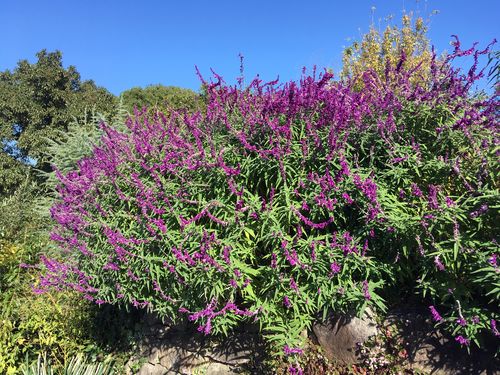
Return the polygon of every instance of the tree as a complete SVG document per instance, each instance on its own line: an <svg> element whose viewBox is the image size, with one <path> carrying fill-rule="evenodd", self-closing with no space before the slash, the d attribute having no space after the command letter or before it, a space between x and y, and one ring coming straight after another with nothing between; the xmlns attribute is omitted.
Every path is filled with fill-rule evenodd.
<svg viewBox="0 0 500 375"><path fill-rule="evenodd" d="M372 70L380 77L384 77L387 64L394 68L400 61L404 69L408 70L416 69L418 65L426 69L418 69L419 75L414 77L413 80L420 80L430 76L430 62L432 58L432 54L429 41L426 34L427 30L426 24L422 18L417 18L413 24L411 14L405 14L402 18L402 27L394 26L387 26L385 30L382 34L372 25L368 33L365 34L360 42L355 42L344 50L343 55L343 66L341 74L342 78L355 77L359 85L361 81L360 75L368 70Z"/></svg>
<svg viewBox="0 0 500 375"><path fill-rule="evenodd" d="M187 109L188 111L192 111L200 109L201 101L200 96L192 90L171 86L165 86L158 84L148 86L145 88L136 87L128 90L122 93L125 108L131 112L132 112L136 106L139 110L145 107L151 108L154 107L161 110L176 109Z"/></svg>
<svg viewBox="0 0 500 375"><path fill-rule="evenodd" d="M7 195L19 183L19 179L24 177L26 172L35 167L46 171L50 171L50 161L45 153L49 139L58 139L61 131L67 131L69 125L75 117L80 117L93 110L108 115L114 111L116 98L104 88L97 87L93 81L82 81L80 75L74 66L63 68L61 51L49 52L43 50L37 53L37 62L32 64L26 60L21 60L13 71L0 72L0 139L3 146L0 151L0 161L2 168L0 175L0 195Z"/></svg>

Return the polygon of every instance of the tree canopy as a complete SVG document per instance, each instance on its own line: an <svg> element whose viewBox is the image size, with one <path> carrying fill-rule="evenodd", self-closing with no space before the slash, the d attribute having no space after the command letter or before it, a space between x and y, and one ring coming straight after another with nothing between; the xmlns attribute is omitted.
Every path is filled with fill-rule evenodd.
<svg viewBox="0 0 500 375"><path fill-rule="evenodd" d="M131 112L132 112L136 106L138 109L142 109L143 107L152 108L154 107L161 110L170 109L180 109L195 110L199 109L201 102L199 95L192 90L173 86L166 86L157 84L155 85L151 85L144 88L137 87L127 90L122 93L123 101L125 108Z"/></svg>
<svg viewBox="0 0 500 375"><path fill-rule="evenodd" d="M112 114L116 104L116 98L104 88L99 87L91 80L82 81L80 75L74 66L63 67L61 51L49 52L43 50L37 53L37 60L34 64L22 59L13 71L0 72L0 138L2 145L0 152L0 195L4 195L13 189L26 174L30 167L50 170L50 162L45 154L48 139L58 139L61 131L67 131L68 126L75 117L80 117L93 110L105 114Z"/></svg>
<svg viewBox="0 0 500 375"><path fill-rule="evenodd" d="M413 23L411 14L405 14L402 18L402 27L388 25L382 33L372 25L368 33L364 34L361 41L355 41L343 51L343 68L341 74L342 78L357 77L359 84L361 74L371 69L380 77L384 77L387 65L394 67L401 62L403 68L410 70L422 67L426 69L419 69L419 75L412 78L413 83L426 79L430 74L430 62L432 55L430 44L427 34L427 27L425 21L421 18L417 18Z"/></svg>

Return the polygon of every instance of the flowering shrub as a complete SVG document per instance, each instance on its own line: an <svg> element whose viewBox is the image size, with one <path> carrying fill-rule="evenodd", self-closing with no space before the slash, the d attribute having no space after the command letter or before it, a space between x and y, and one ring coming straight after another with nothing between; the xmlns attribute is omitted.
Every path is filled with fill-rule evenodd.
<svg viewBox="0 0 500 375"><path fill-rule="evenodd" d="M477 57L488 51L461 50L457 39L455 53L441 62L430 60L431 83L414 84L418 69L405 69L402 63L387 67L385 81L372 71L362 73L364 91L355 90L350 83L334 82L330 73L302 77L301 84L253 81L247 88L227 86L217 74L214 83L204 82L209 102L205 114L172 113L168 115L140 113L128 120L128 131L123 133L103 125L104 136L92 156L79 161L77 170L59 176L59 199L50 212L57 224L51 236L66 254L61 260L43 258L45 271L34 291L42 292L51 287L75 289L97 304L124 302L156 311L162 317L176 320L185 318L197 324L201 333L225 334L242 321L258 321L263 333L285 356L300 354L300 332L329 311L362 311L368 306L384 311L386 291L419 292L432 304L434 317L464 344L478 340L480 332L495 330L499 295L495 211L498 207L498 130L496 98L486 100L469 96L469 88L482 73L477 72ZM466 75L450 67L453 58L474 53L476 63Z"/></svg>

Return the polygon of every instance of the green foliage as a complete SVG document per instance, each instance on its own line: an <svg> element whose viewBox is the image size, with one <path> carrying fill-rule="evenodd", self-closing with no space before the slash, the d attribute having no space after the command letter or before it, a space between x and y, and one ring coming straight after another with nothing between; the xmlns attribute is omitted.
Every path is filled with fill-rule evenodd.
<svg viewBox="0 0 500 375"><path fill-rule="evenodd" d="M52 250L47 237L50 226L47 208L52 204L53 194L56 183L55 172L48 173L41 171L44 185L40 186L26 176L11 195L0 200L0 322L0 373L17 373L25 357L31 360L42 352L54 371L59 374L74 354L85 353L94 358L100 353L115 351L119 353L129 348L130 337L126 327L134 326L128 317L117 311L104 310L72 293L56 291L44 296L34 295L31 287L37 284L32 268L38 264L40 255L50 255ZM65 173L75 168L77 160L90 154L94 145L98 144L101 133L99 125L103 119L98 115L88 114L69 125L67 132L55 130L57 140L47 139L47 147L45 154L57 169ZM123 106L119 105L117 112L108 122L119 128L124 128L125 117ZM103 327L99 325L103 320L112 332L103 332ZM20 267L20 263L27 264L27 269Z"/></svg>
<svg viewBox="0 0 500 375"><path fill-rule="evenodd" d="M51 162L52 170L48 172L40 170L38 172L43 181L43 194L36 201L36 206L40 215L46 217L49 215L49 209L53 204L56 193L56 187L58 183L57 173L65 174L75 169L79 160L91 155L94 148L99 145L102 134L103 135L101 127L104 123L113 128L125 131L126 127L125 123L128 116L123 103L123 99L121 97L114 114L107 119L102 115L95 112L87 113L82 117L74 119L69 125L67 131L57 131L57 137L54 139L47 139L47 148L44 154Z"/></svg>
<svg viewBox="0 0 500 375"><path fill-rule="evenodd" d="M301 332L332 311L362 314L367 306L384 312L387 302L417 295L422 302L438 306L444 317L435 318L462 344L481 343L481 334L498 334L493 327L498 317L498 228L496 221L499 204L495 101L470 95L468 89L479 76L475 74L479 52L475 54L474 68L465 76L450 67L450 59L464 54L457 39L454 54L442 61L431 58L421 70L432 75L432 86L411 66L387 64L383 81L375 68L361 74L364 90L360 93L355 81L331 82L332 75L302 78L300 85L262 85L258 79L245 89L225 85L220 81L206 87L208 111L194 114L143 112L128 122L128 133L109 128L91 157L82 160L77 170L60 177L59 198L52 211L57 224L53 238L72 258L45 261L46 271L39 284L44 291L56 286L78 290L98 304L127 304L150 309L175 322L186 317L199 325L200 332L226 335L244 320L257 322L276 355L300 353Z"/></svg>
<svg viewBox="0 0 500 375"><path fill-rule="evenodd" d="M80 76L75 67L64 68L62 62L62 54L58 51L50 53L43 49L37 55L37 62L32 64L25 60L20 61L14 70L0 73L0 139L2 146L0 153L2 166L9 166L10 169L0 169L0 194L9 195L15 187L27 165L36 164L37 167L46 171L50 171L50 161L45 154L47 147L47 139L57 140L62 132L67 131L69 124L74 116L82 116L93 108L100 113L109 114L114 113L115 97L105 89L97 87L92 81L81 81Z"/></svg>
<svg viewBox="0 0 500 375"><path fill-rule="evenodd" d="M27 177L17 187L16 191L10 197L0 198L0 267L7 261L5 258L8 251L1 246L8 246L17 244L30 243L35 242L41 228L44 226L44 222L38 215L34 202L38 195L38 187Z"/></svg>
<svg viewBox="0 0 500 375"><path fill-rule="evenodd" d="M389 148L381 138L372 138L368 133L359 135L358 140L352 140L352 149L356 151L359 163L377 175L380 194L380 201L387 220L379 230L385 234L379 237L374 248L376 257L390 262L392 256L394 262L392 266L394 299L400 298L402 290L419 293L423 299L444 307L441 312L449 315L438 323L455 335L462 335L473 340L479 346L482 338L479 332L491 331L490 321L499 319L496 307L500 298L498 268L493 260L498 252L498 210L500 206L500 196L498 188L499 172L495 154L499 146L494 146L493 135L479 127L470 129L468 134L454 126L462 115L450 111L448 103L430 107L407 102L396 118L395 125L404 130L400 139ZM433 186L437 188L435 205L431 204ZM418 139L427 141L420 142L416 154L412 143ZM467 323L463 325L456 323L462 317ZM436 135L436 126L441 130ZM390 294L390 287L384 294Z"/></svg>
<svg viewBox="0 0 500 375"><path fill-rule="evenodd" d="M30 365L28 362L23 368L21 373L24 375L51 375L60 373L66 375L110 375L114 373L112 365L108 363L87 363L83 355L77 355L71 358L61 371L53 371L52 367L46 357L39 355L38 360Z"/></svg>
<svg viewBox="0 0 500 375"><path fill-rule="evenodd" d="M201 100L199 96L191 90L172 86L165 86L157 84L159 85L151 85L144 88L136 87L125 91L121 94L125 108L131 113L133 113L134 108L143 109L143 107L152 108L163 111L166 111L174 109L186 109L190 112L201 109Z"/></svg>
<svg viewBox="0 0 500 375"><path fill-rule="evenodd" d="M0 271L0 305L0 373L8 373L17 374L26 357L32 361L40 352L51 362L56 374L67 365L72 356L83 353L94 361L103 355L112 353L119 363L117 365L123 367L127 353L134 339L133 328L138 319L117 309L101 308L83 299L76 292L56 291L40 296L33 293L32 289L38 282L35 272L31 268L25 269L19 266L19 261L26 262L30 266L37 263L40 250L47 251L47 240L36 244L37 248L24 244L15 244L12 257L2 263Z"/></svg>
<svg viewBox="0 0 500 375"><path fill-rule="evenodd" d="M31 168L27 165L21 161L17 160L13 158L5 152L0 152L0 176L1 180L0 185L0 197L5 197L14 192L27 178L31 177Z"/></svg>

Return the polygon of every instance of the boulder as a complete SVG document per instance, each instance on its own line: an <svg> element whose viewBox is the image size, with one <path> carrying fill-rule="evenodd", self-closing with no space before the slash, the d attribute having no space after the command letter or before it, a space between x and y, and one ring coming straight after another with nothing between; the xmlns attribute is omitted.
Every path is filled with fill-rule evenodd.
<svg viewBox="0 0 500 375"><path fill-rule="evenodd" d="M319 322L313 325L313 331L318 343L321 347L329 360L339 362L345 364L354 364L358 362L357 354L358 344L363 343L378 332L373 312L367 309L363 317L359 318L354 315L347 315L331 314L325 322Z"/></svg>
<svg viewBox="0 0 500 375"><path fill-rule="evenodd" d="M414 309L402 309L390 311L381 326L385 329L391 326L397 327L398 334L401 338L408 357L408 368L426 373L438 375L487 375L500 374L500 358L494 356L499 342L493 337L485 337L483 349L478 349L475 345L471 345L469 352L457 344L454 338L441 332L433 327L428 310Z"/></svg>

